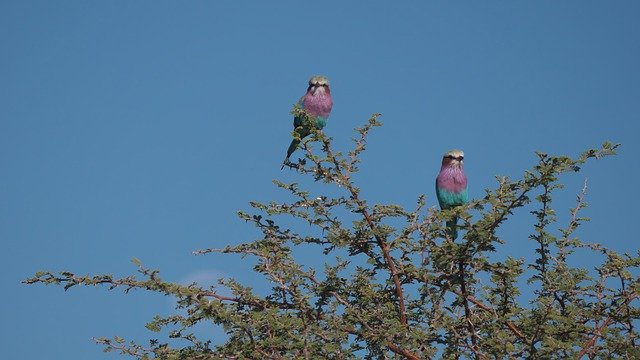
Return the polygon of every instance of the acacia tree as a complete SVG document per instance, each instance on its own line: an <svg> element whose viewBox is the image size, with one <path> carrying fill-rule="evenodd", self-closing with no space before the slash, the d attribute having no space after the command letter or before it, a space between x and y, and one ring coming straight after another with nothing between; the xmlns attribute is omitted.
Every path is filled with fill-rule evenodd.
<svg viewBox="0 0 640 360"><path fill-rule="evenodd" d="M575 158L537 153L539 163L517 180L497 176L496 189L486 190L484 197L459 208L442 211L425 207L425 196L419 196L415 209L408 210L396 205L367 203L353 179L370 130L380 125L377 113L357 133L352 150L345 156L331 148L331 139L318 130L302 143L306 158L288 166L330 187L338 195L313 197L298 184L274 181L275 185L291 194L291 202L251 203L252 213L239 212L240 218L256 226L262 237L240 245L198 250L194 254L223 253L255 258L255 268L273 288L262 295L232 279L219 279L219 286L204 288L197 284L184 285L163 281L158 271L145 268L136 260L141 275L117 278L108 275L80 276L70 272L39 272L25 282L63 285L65 290L77 285L104 285L111 289L141 289L174 296L183 314L154 318L146 327L155 332L169 332L166 341L152 340L143 346L117 337L95 339L109 351L116 351L140 359L364 359L403 358L410 359L509 358L554 359L577 358L640 358L638 331L640 280L637 269L640 264L639 255L621 254L597 244L584 243L573 234L586 219L579 214L586 205L584 188L570 212L570 222L560 229L551 228L557 221L551 195L562 186L557 179L561 173L576 172L588 160L614 154L617 146L608 142ZM536 220L529 238L537 244L533 261L508 256L499 262L493 254L507 242L495 233L517 208L528 207ZM219 345L193 335L193 326L206 321L222 326L229 336ZM294 252L299 247L310 247L323 259L324 268L306 266L297 261ZM573 266L577 251L597 254L604 261L593 269ZM442 224L453 216L459 216L463 236L452 240ZM306 234L277 225L286 216L308 224ZM175 346L172 338L188 340L188 346ZM321 143L321 151L316 155L309 143ZM530 300L520 300L522 292L530 294ZM292 113L302 116L302 110L295 108Z"/></svg>

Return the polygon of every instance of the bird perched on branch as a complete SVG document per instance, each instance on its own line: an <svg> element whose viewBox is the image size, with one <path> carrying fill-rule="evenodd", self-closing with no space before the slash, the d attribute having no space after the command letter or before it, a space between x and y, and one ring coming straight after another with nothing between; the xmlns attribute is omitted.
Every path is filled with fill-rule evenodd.
<svg viewBox="0 0 640 360"><path fill-rule="evenodd" d="M441 209L448 209L468 203L469 199L468 197L467 178L464 172L463 165L464 154L462 150L451 150L444 154L440 171L436 179L436 192L438 201ZM446 222L448 232L454 241L457 237L457 216Z"/></svg>
<svg viewBox="0 0 640 360"><path fill-rule="evenodd" d="M324 76L317 75L312 77L309 81L307 90L304 96L301 97L298 104L307 116L307 121L300 115L294 117L293 126L296 133L300 139L294 138L291 143L287 151L287 154L281 169L283 169L285 165L289 163L289 158L296 149L302 139L312 133L309 126L313 126L319 130L325 126L329 115L331 111L333 103L329 86L329 80Z"/></svg>

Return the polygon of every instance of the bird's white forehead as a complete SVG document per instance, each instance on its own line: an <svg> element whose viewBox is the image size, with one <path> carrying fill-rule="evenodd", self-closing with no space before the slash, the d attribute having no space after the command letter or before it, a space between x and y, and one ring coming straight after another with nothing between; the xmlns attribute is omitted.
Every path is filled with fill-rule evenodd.
<svg viewBox="0 0 640 360"><path fill-rule="evenodd" d="M311 79L309 81L309 85L329 85L329 81L327 77L319 75L318 75L311 77Z"/></svg>
<svg viewBox="0 0 640 360"><path fill-rule="evenodd" d="M455 157L464 157L464 153L463 151L458 149L454 149L447 152L442 156L445 157L450 157L448 156Z"/></svg>

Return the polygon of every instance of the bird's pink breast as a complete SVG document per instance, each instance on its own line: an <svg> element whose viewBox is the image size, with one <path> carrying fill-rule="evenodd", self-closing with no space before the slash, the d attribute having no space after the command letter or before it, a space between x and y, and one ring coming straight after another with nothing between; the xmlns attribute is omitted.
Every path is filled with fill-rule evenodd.
<svg viewBox="0 0 640 360"><path fill-rule="evenodd" d="M437 178L437 183L439 188L446 190L450 192L459 192L463 190L467 187L467 179L465 175L463 169L451 166L443 166Z"/></svg>
<svg viewBox="0 0 640 360"><path fill-rule="evenodd" d="M313 115L323 117L328 117L331 111L333 105L331 95L327 93L323 94L316 94L315 96L310 93L306 93L304 97L304 108Z"/></svg>

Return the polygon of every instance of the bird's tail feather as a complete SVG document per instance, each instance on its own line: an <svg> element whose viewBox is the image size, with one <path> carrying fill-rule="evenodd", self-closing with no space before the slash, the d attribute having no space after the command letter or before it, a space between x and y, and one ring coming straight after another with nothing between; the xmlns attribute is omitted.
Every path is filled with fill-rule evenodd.
<svg viewBox="0 0 640 360"><path fill-rule="evenodd" d="M453 219L446 222L447 230L447 234L450 236L452 240L456 239L458 234L457 229L457 220L458 220L457 216L453 218Z"/></svg>
<svg viewBox="0 0 640 360"><path fill-rule="evenodd" d="M300 144L300 140L294 139L293 139L287 151L287 154L282 166L281 169L281 171L288 162L289 164L289 159L292 154L296 149L299 144Z"/></svg>
<svg viewBox="0 0 640 360"><path fill-rule="evenodd" d="M296 149L299 144L300 144L300 140L294 139L293 139L287 151L287 154L286 159L288 160L289 158Z"/></svg>

